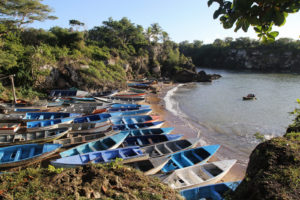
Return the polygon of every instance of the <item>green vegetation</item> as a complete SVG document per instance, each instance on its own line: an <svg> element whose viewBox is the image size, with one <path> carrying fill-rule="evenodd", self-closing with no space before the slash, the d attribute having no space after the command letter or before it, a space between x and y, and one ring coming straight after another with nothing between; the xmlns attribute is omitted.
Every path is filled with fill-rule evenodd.
<svg viewBox="0 0 300 200"><path fill-rule="evenodd" d="M179 200L183 199L178 192L161 183L158 179L146 176L141 172L132 168L124 166L117 162L111 164L99 165L93 165L71 169L56 169L52 166L45 168L27 168L16 173L0 175L0 179L1 183L0 188L0 199L18 199L22 200L37 199L99 199L105 200L116 199L132 200L130 199L155 200L160 200L164 199Z"/></svg>
<svg viewBox="0 0 300 200"><path fill-rule="evenodd" d="M208 6L210 6L215 2L219 4L219 8L214 12L213 18L215 19L219 18L225 29L232 28L235 24L235 32L242 28L243 31L247 32L250 25L254 27L255 32L257 33L259 38L264 42L270 41L274 41L279 34L280 33L272 30L273 25L278 26L282 26L284 25L289 14L298 12L300 8L300 0L235 0L231 1L223 0L208 0Z"/></svg>
<svg viewBox="0 0 300 200"><path fill-rule="evenodd" d="M162 76L171 76L180 68L190 68L192 64L189 59L182 55L179 51L179 46L170 40L167 33L156 23L145 29L141 26L133 23L125 17L118 21L111 18L90 30L82 30L85 24L75 19L69 20L70 28L53 27L49 30L29 28L24 28L24 24L29 24L37 20L40 21L56 18L48 14L52 11L47 5L43 5L40 0L6 0L0 4L0 74L5 75L16 74L15 81L16 86L23 94L35 92L42 93L46 90L73 86L77 88L88 89L92 90L110 87L123 87L127 78L133 78L139 75L159 77ZM7 94L0 96L4 98L10 97L9 90L10 83L6 81L2 82ZM56 79L54 73L59 75Z"/></svg>

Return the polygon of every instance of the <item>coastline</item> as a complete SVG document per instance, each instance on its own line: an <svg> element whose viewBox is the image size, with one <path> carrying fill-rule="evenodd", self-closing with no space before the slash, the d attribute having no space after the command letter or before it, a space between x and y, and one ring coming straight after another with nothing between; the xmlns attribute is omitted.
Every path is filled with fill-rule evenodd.
<svg viewBox="0 0 300 200"><path fill-rule="evenodd" d="M147 96L145 103L151 106L152 110L152 115L159 115L161 119L165 121L164 125L161 127L175 127L172 133L177 134L184 134L185 139L186 138L199 137L201 134L190 125L186 122L176 116L166 108L165 100L164 99L168 92L179 85L177 84L160 84L160 90L157 94L149 93ZM246 171L246 166L242 164L238 161L229 172L222 178L220 182L238 181L243 179L245 175ZM220 153L221 152L225 153L227 151L222 151L222 143L221 147L217 153L207 162L211 162L215 161L220 160L220 156L223 159L227 159L232 156ZM201 135L200 143L197 145L200 146L209 145Z"/></svg>

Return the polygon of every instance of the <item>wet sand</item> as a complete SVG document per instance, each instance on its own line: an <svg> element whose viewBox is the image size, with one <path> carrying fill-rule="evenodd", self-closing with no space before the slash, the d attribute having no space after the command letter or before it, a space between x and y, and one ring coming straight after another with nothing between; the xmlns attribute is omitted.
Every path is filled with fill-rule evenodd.
<svg viewBox="0 0 300 200"><path fill-rule="evenodd" d="M205 138L199 136L201 135L190 126L167 110L166 110L164 101L163 99L167 92L169 90L175 87L177 85L167 84L161 84L161 91L156 94L151 93L147 95L146 100L144 104L150 104L153 111L152 110L152 115L159 115L161 119L166 121L162 127L175 127L172 133L177 134L184 134L185 139L186 138L200 137L201 140L199 146L210 145L205 142ZM241 180L244 178L246 170L246 166L241 164L237 160L237 163L233 166L229 172L220 182L236 181ZM226 158L231 158L231 155L220 155L219 151L220 152L227 152L222 149L222 143L220 148L217 154L212 157L208 162L216 161L219 160L219 157Z"/></svg>

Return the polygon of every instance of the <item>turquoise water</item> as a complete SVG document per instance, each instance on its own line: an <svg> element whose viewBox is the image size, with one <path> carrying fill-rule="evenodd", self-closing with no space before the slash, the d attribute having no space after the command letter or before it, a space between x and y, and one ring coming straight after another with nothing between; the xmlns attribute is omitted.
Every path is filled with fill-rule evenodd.
<svg viewBox="0 0 300 200"><path fill-rule="evenodd" d="M227 151L231 152L232 158L238 158L246 161L252 150L260 142L253 136L257 131L266 136L266 138L270 138L283 135L287 127L292 121L293 117L289 114L297 105L296 101L300 96L300 75L281 74L243 73L232 72L221 70L204 70L210 73L217 73L222 75L222 78L211 83L197 83L180 86L167 94L168 98L166 104L167 109L201 132L201 136L208 144L221 144ZM253 93L257 96L257 100L253 101L243 101L241 98L249 93Z"/></svg>

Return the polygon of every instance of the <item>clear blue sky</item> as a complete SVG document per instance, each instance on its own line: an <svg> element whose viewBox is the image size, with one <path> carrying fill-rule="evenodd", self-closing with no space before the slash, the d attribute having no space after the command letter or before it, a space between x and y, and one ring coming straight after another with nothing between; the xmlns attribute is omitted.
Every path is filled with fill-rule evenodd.
<svg viewBox="0 0 300 200"><path fill-rule="evenodd" d="M231 29L227 30L223 29L222 26L218 20L213 20L213 15L216 5L208 8L207 4L207 0L189 0L185 1L179 0L44 0L43 3L48 5L54 9L53 15L57 16L60 19L52 21L50 20L43 22L37 22L32 25L34 27L48 29L55 26L69 27L68 23L70 19L76 19L86 24L86 28L90 29L95 26L99 26L104 21L111 17L116 20L126 17L136 24L142 25L144 28L153 23L158 23L170 35L171 39L177 42L188 40L191 42L194 40L202 40L206 43L212 42L217 38L223 39L226 37L246 37L257 38L251 27L247 34L240 30L237 34ZM299 40L300 30L299 22L300 18L300 13L289 15L285 26L275 29L280 31L280 37L288 37Z"/></svg>

